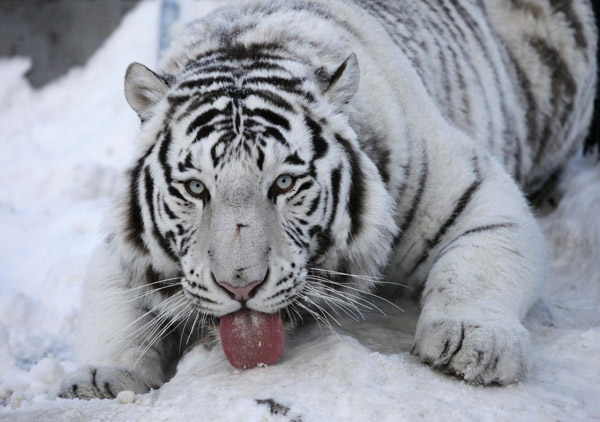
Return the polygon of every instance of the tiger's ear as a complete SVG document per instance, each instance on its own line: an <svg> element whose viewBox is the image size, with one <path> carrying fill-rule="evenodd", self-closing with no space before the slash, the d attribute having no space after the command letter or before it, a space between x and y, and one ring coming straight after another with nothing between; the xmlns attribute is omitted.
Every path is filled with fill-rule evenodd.
<svg viewBox="0 0 600 422"><path fill-rule="evenodd" d="M352 98L358 89L360 76L358 61L356 54L352 53L333 73L330 78L323 93L332 103L340 105L347 104Z"/></svg>
<svg viewBox="0 0 600 422"><path fill-rule="evenodd" d="M129 104L138 115L143 122L152 116L152 109L161 99L165 97L169 87L165 80L142 64L134 62L127 69L125 77L125 95Z"/></svg>

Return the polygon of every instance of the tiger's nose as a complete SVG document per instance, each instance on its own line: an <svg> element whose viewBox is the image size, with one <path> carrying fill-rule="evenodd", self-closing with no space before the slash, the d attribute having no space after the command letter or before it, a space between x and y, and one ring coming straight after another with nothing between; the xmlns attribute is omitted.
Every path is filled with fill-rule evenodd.
<svg viewBox="0 0 600 422"><path fill-rule="evenodd" d="M255 289L265 280L258 280L246 286L242 287L235 287L225 282L218 283L219 285L233 294L233 299L238 300L236 301L244 302L248 300L256 293Z"/></svg>

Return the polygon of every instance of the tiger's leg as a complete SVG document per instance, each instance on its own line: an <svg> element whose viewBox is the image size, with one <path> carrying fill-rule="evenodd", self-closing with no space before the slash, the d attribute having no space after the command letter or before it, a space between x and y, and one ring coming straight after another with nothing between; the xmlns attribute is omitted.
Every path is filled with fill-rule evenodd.
<svg viewBox="0 0 600 422"><path fill-rule="evenodd" d="M90 270L84 285L83 302L80 312L80 322L77 345L80 368L64 377L60 383L57 395L63 398L114 398L121 391L130 390L136 393L145 393L151 389L160 387L169 377L177 358L174 354L177 349L177 342L171 337L158 341L148 348L148 339L159 335L160 331L155 331L152 335L152 316L147 309L140 309L138 301L132 299L132 295L142 294L143 289L133 290L123 285L120 265L104 244L92 257Z"/></svg>
<svg viewBox="0 0 600 422"><path fill-rule="evenodd" d="M515 184L496 166L484 177L465 213L445 243L440 244L435 260L429 270L421 298L422 312L418 321L413 352L420 360L440 370L458 375L470 382L481 384L497 383L508 384L520 380L530 367L530 335L521 323L526 313L536 299L537 291L545 272L545 255L543 239L539 228Z"/></svg>

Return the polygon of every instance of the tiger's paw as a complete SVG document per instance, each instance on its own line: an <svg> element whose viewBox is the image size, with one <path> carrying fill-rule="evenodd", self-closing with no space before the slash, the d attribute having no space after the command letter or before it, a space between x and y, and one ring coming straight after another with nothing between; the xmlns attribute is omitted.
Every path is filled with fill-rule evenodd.
<svg viewBox="0 0 600 422"><path fill-rule="evenodd" d="M456 375L473 384L497 384L504 385L514 383L522 379L530 368L530 340L528 331L518 322L501 324L496 321L489 322L447 318L425 319L421 318L418 323L412 352L420 361L429 365L438 370Z"/></svg>
<svg viewBox="0 0 600 422"><path fill-rule="evenodd" d="M137 394L147 393L151 388L159 388L150 386L134 371L122 368L110 367L101 367L87 366L79 369L67 375L61 380L57 394L61 398L73 398L90 399L94 398L109 399L116 398L119 392L124 391L132 391Z"/></svg>

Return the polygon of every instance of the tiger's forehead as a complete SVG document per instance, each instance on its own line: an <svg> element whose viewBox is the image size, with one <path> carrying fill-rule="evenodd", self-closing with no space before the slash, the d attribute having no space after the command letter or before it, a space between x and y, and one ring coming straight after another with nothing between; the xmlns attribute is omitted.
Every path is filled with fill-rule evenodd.
<svg viewBox="0 0 600 422"><path fill-rule="evenodd" d="M169 108L167 116L174 131L179 145L199 154L208 155L214 168L222 167L224 163L234 160L251 160L261 171L267 155L284 156L300 148L303 136L297 134L303 125L302 110L307 108L315 99L310 80L296 75L272 56L240 60L214 60L196 64L178 78L168 95Z"/></svg>

